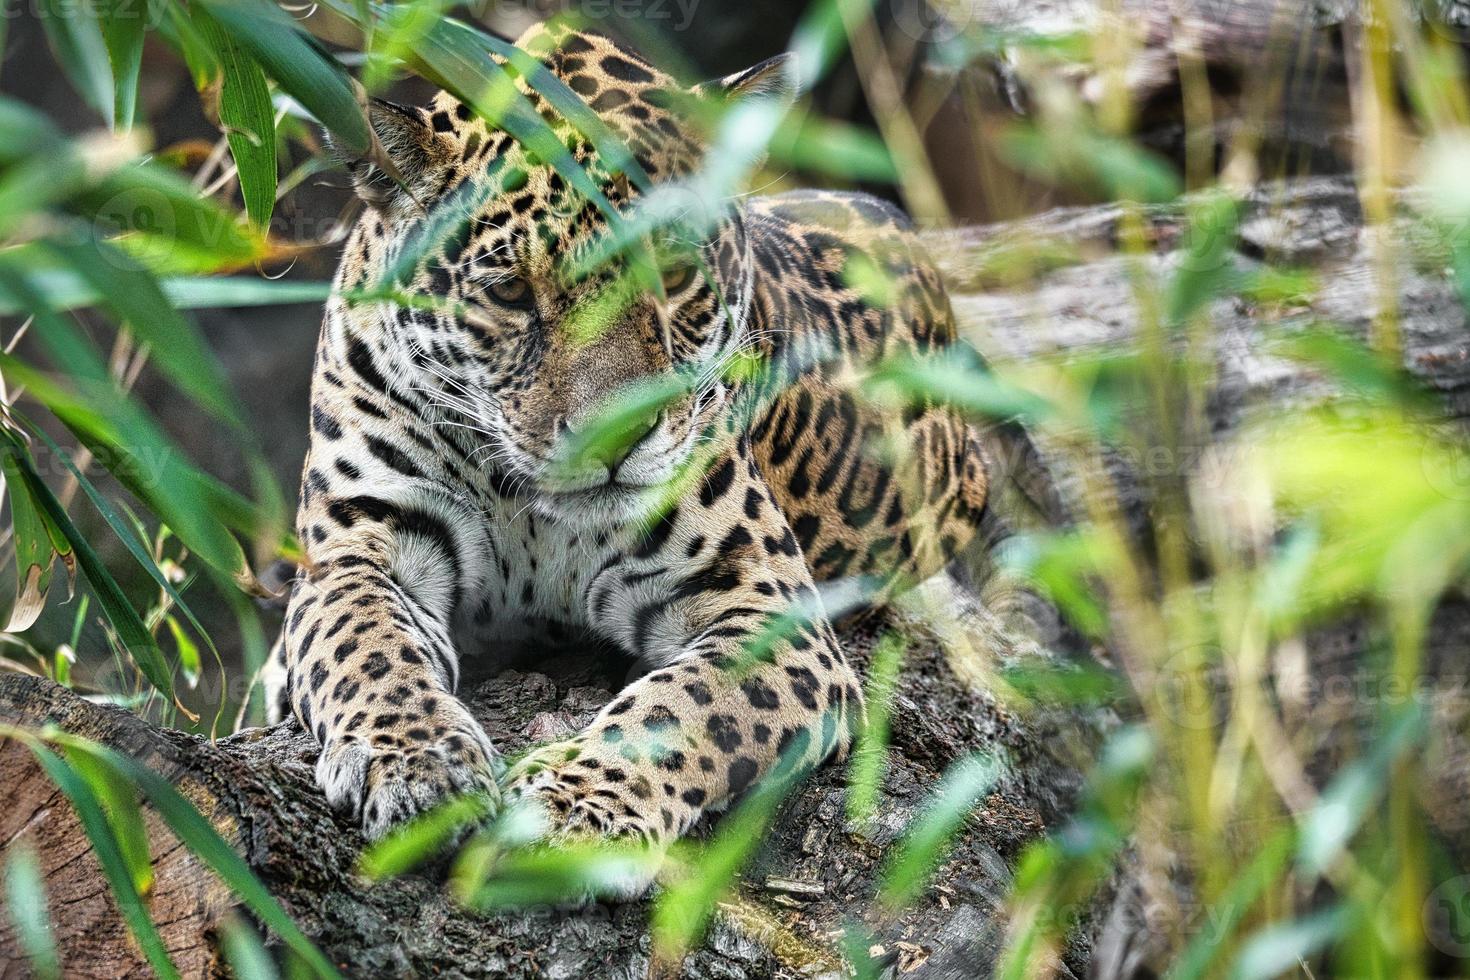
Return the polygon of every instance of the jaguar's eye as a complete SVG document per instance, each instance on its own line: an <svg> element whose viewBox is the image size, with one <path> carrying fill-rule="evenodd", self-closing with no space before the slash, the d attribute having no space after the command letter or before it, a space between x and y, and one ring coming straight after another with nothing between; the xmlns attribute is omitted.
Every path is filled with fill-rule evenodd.
<svg viewBox="0 0 1470 980"><path fill-rule="evenodd" d="M490 295L498 302L505 305L515 307L525 307L531 305L534 300L533 292L530 285L523 277L510 277L492 283L486 288Z"/></svg>
<svg viewBox="0 0 1470 980"><path fill-rule="evenodd" d="M662 271L662 285L666 295L672 295L685 289L694 279L696 267L693 263L683 263L669 266Z"/></svg>

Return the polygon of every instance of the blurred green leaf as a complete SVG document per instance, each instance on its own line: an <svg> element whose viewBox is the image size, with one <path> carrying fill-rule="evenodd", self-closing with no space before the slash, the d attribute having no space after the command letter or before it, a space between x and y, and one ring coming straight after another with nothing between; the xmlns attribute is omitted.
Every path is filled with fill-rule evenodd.
<svg viewBox="0 0 1470 980"><path fill-rule="evenodd" d="M182 390L222 420L244 430L243 415L220 366L197 329L171 306L153 277L133 259L100 243L69 244L50 240L43 246L69 265L102 297L103 304L144 343L150 346L152 360Z"/></svg>
<svg viewBox="0 0 1470 980"><path fill-rule="evenodd" d="M121 855L129 871L133 887L140 896L148 897L155 881L148 834L143 821L137 790L110 767L101 764L91 755L68 746L63 749L63 756L74 772L86 782L99 802L112 829Z"/></svg>
<svg viewBox="0 0 1470 980"><path fill-rule="evenodd" d="M917 405L939 402L978 419L1020 419L1032 423L1045 419L1052 409L1043 398L1003 380L991 371L974 350L963 344L957 344L940 354L920 358L905 356L891 357L874 367L865 390L877 399Z"/></svg>
<svg viewBox="0 0 1470 980"><path fill-rule="evenodd" d="M277 980L279 973L273 960L254 929L240 916L231 914L225 920L220 932L224 954L234 977L238 980Z"/></svg>
<svg viewBox="0 0 1470 980"><path fill-rule="evenodd" d="M659 864L659 855L643 847L598 842L559 844L555 847L535 846L505 852L496 860L491 876L467 899L470 907L483 910L520 909L532 906L584 901L589 898L616 898L626 894L630 882L645 880Z"/></svg>
<svg viewBox="0 0 1470 980"><path fill-rule="evenodd" d="M1166 203L1174 200L1180 192L1179 177L1167 162L1141 146L1126 139L1102 134L1079 120L1068 119L1065 125L1014 124L1006 133L1001 147L1016 165L1038 178L1059 186L1086 187L1105 200L1126 200L1144 203Z"/></svg>
<svg viewBox="0 0 1470 980"><path fill-rule="evenodd" d="M134 124L144 40L151 16L150 0L101 0L99 7L101 29L110 61L114 83L114 110L117 127L129 130Z"/></svg>
<svg viewBox="0 0 1470 980"><path fill-rule="evenodd" d="M1302 822L1299 838L1298 865L1309 874L1320 875L1338 858L1376 803L1387 790L1389 769L1407 752L1420 744L1427 731L1426 720L1418 704L1410 699L1393 719L1385 732L1376 740L1368 754L1344 767L1327 786L1315 806Z"/></svg>
<svg viewBox="0 0 1470 980"><path fill-rule="evenodd" d="M87 754L139 789L183 844L220 878L239 899L294 952L309 964L319 977L340 978L335 968L299 929L233 848L221 838L210 822L165 779L138 761L104 746L77 737L56 735L67 747Z"/></svg>
<svg viewBox="0 0 1470 980"><path fill-rule="evenodd" d="M4 870L6 908L20 949L27 958L34 980L61 980L62 972L48 915L48 906L42 877L34 852L25 840L21 839L8 843Z"/></svg>
<svg viewBox="0 0 1470 980"><path fill-rule="evenodd" d="M160 285L167 300L177 310L205 308L217 309L321 303L331 295L331 283L265 280L243 277L188 277L162 278ZM58 312L93 306L99 302L99 294L70 268L38 268L29 276L38 294L45 297L50 308ZM19 298L11 294L0 281L0 315L13 315L24 310Z"/></svg>
<svg viewBox="0 0 1470 980"><path fill-rule="evenodd" d="M403 874L444 849L466 828L489 817L492 812L490 801L482 796L459 796L446 801L415 817L379 840L372 842L361 854L358 865L360 873L375 881Z"/></svg>
<svg viewBox="0 0 1470 980"><path fill-rule="evenodd" d="M859 732L850 758L847 799L847 810L850 820L861 825L872 817L886 768L891 703L904 655L906 643L897 633L885 633L875 646L869 667L866 696L866 724Z"/></svg>
<svg viewBox="0 0 1470 980"><path fill-rule="evenodd" d="M769 147L771 160L812 172L854 181L893 183L899 178L896 167L888 147L878 135L870 130L839 121L823 119L816 115L792 115L787 117Z"/></svg>
<svg viewBox="0 0 1470 980"><path fill-rule="evenodd" d="M170 959L162 940L149 916L146 905L134 887L128 865L119 849L111 827L97 798L86 782L77 775L66 762L31 736L23 736L50 779L72 803L93 851L112 890L116 903L130 931L156 974L164 980L179 980L179 974Z"/></svg>
<svg viewBox="0 0 1470 980"><path fill-rule="evenodd" d="M55 55L55 62L87 104L97 111L109 126L114 123L114 90L112 69L101 27L95 15L96 8L91 3L74 3L67 0L40 0L38 7L42 25Z"/></svg>
<svg viewBox="0 0 1470 980"><path fill-rule="evenodd" d="M1296 971L1316 953L1344 933L1353 920L1347 907L1339 905L1328 908L1302 919L1270 926L1258 932L1245 943L1230 975L1233 980L1266 980Z"/></svg>
<svg viewBox="0 0 1470 980"><path fill-rule="evenodd" d="M1003 772L1003 764L991 757L971 756L952 765L943 777L924 810L914 819L894 853L884 863L878 901L890 911L899 911L916 899L949 848L951 840L979 801L991 788Z"/></svg>
<svg viewBox="0 0 1470 980"><path fill-rule="evenodd" d="M701 939L716 905L733 886L736 876L764 840L767 827L783 801L807 773L799 764L808 747L804 738L794 739L778 762L720 822L715 839L701 848L686 839L675 851L683 866L683 875L668 885L655 901L651 919L654 947L661 960L678 963Z"/></svg>
<svg viewBox="0 0 1470 980"><path fill-rule="evenodd" d="M1225 294L1237 281L1238 277L1234 262L1238 215L1236 202L1223 191L1192 196L1188 204L1183 248L1175 255L1175 267L1166 298L1168 323L1176 327L1184 324L1211 301Z"/></svg>
<svg viewBox="0 0 1470 980"><path fill-rule="evenodd" d="M1275 338L1271 344L1272 352L1323 371L1353 394L1384 404L1405 406L1438 415L1438 402L1410 375L1397 363L1372 350L1365 344L1327 325L1320 325Z"/></svg>

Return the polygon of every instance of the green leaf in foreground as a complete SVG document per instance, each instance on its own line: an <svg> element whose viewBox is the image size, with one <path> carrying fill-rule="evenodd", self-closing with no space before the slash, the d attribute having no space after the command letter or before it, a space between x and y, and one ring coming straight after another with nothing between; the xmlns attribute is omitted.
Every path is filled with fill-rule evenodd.
<svg viewBox="0 0 1470 980"><path fill-rule="evenodd" d="M265 75L259 64L199 6L191 10L196 26L213 47L223 70L219 95L219 118L238 171L241 192L249 218L257 228L267 228L274 207L277 182L277 168L274 109Z"/></svg>
<svg viewBox="0 0 1470 980"><path fill-rule="evenodd" d="M276 980L279 974L273 961L254 929L239 916L229 915L220 932L223 950L234 976L240 980Z"/></svg>
<svg viewBox="0 0 1470 980"><path fill-rule="evenodd" d="M1335 906L1303 919L1274 925L1260 931L1247 941L1230 975L1233 980L1268 980L1291 972L1312 955L1346 932L1353 918L1346 906Z"/></svg>
<svg viewBox="0 0 1470 980"><path fill-rule="evenodd" d="M0 462L3 467L11 510L13 542L15 556L17 595L4 632L21 632L29 628L39 616L44 607L57 554L51 527L13 458L6 456ZM67 558L70 559L70 547L67 543Z"/></svg>
<svg viewBox="0 0 1470 980"><path fill-rule="evenodd" d="M74 525L64 509L38 474L28 451L15 434L7 431L6 438L0 441L0 451L8 453L18 466L19 471L34 499L40 503L49 520L62 532L75 551L77 562L123 645L150 683L172 701L174 697L171 673L155 641L137 612L99 558L88 540Z"/></svg>
<svg viewBox="0 0 1470 980"><path fill-rule="evenodd" d="M701 940L717 903L732 889L736 876L764 840L766 830L778 807L807 771L795 763L803 757L808 746L804 739L796 738L779 761L734 810L720 822L718 836L708 845L701 848L688 841L682 842L675 853L683 852L685 873L665 889L655 903L651 922L655 949L662 961L676 963Z"/></svg>
<svg viewBox="0 0 1470 980"><path fill-rule="evenodd" d="M134 123L145 32L149 24L149 0L102 0L99 8L101 29L111 64L114 81L114 112L117 125L123 129L130 129Z"/></svg>
<svg viewBox="0 0 1470 980"><path fill-rule="evenodd" d="M47 901L39 868L33 850L22 841L10 843L4 869L5 904L18 944L27 957L33 976L38 980L60 980L62 973L48 916Z"/></svg>
<svg viewBox="0 0 1470 980"><path fill-rule="evenodd" d="M219 23L277 82L282 89L298 101L335 135L345 148L355 153L366 154L374 142L365 114L347 74L323 49L301 32L281 9L267 0L208 0L203 5Z"/></svg>
<svg viewBox="0 0 1470 980"><path fill-rule="evenodd" d="M179 976L141 897L135 889L127 866L101 805L88 785L62 759L27 733L7 732L9 736L21 738L30 748L51 780L71 802L112 891L125 922L156 974L165 980L178 980Z"/></svg>
<svg viewBox="0 0 1470 980"><path fill-rule="evenodd" d="M891 704L904 654L905 642L898 634L889 632L882 637L873 651L865 700L867 722L858 735L849 764L849 785L847 797L847 810L850 819L860 824L871 818L886 768Z"/></svg>
<svg viewBox="0 0 1470 980"><path fill-rule="evenodd" d="M134 759L92 742L72 736L58 736L68 748L86 752L137 787L181 841L230 888L231 892L321 977L337 978L340 974L300 930L234 849L221 838L210 822L165 779Z"/></svg>
<svg viewBox="0 0 1470 980"><path fill-rule="evenodd" d="M381 839L373 842L364 850L359 860L359 869L362 874L375 881L405 873L442 850L464 829L488 817L492 810L489 799L479 795L454 797L419 815Z"/></svg>
<svg viewBox="0 0 1470 980"><path fill-rule="evenodd" d="M1002 772L1002 763L991 757L972 756L953 765L942 779L929 805L915 820L898 847L898 852L885 864L878 900L890 910L900 910L916 898L947 851L951 840L979 800L989 791Z"/></svg>
<svg viewBox="0 0 1470 980"><path fill-rule="evenodd" d="M93 5L86 3L71 3L66 0L42 0L39 6L42 26L56 56L55 61L87 103L101 114L110 126L113 121L114 85L107 47Z"/></svg>

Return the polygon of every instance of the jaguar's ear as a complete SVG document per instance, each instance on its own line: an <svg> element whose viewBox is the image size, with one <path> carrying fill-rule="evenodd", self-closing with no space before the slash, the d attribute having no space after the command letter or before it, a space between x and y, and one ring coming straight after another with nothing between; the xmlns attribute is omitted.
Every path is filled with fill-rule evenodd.
<svg viewBox="0 0 1470 980"><path fill-rule="evenodd" d="M794 102L797 92L795 73L795 59L791 53L787 52L775 56L743 70L721 78L700 87L714 94L719 94L731 101L753 98L765 98L784 107Z"/></svg>
<svg viewBox="0 0 1470 980"><path fill-rule="evenodd" d="M423 204L421 191L429 185L429 179L441 171L447 159L448 149L419 111L374 98L369 100L367 111L377 144L364 154L347 151L328 135L326 141L334 157L348 168L358 195L373 208L386 209L401 201Z"/></svg>

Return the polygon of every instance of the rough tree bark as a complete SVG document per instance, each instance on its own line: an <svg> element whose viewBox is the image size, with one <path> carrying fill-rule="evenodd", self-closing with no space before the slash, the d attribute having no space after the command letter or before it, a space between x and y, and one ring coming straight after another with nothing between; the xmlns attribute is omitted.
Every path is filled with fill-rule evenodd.
<svg viewBox="0 0 1470 980"><path fill-rule="evenodd" d="M793 795L702 946L681 965L687 977L841 976L835 937L846 922L865 921L892 976L969 978L987 975L1005 931L1003 899L1020 848L1065 820L1097 745L1117 720L1111 708L1019 708L998 703L963 660L961 671L918 629L896 696L891 757L873 826L862 832L844 819L843 771L829 766ZM312 782L313 743L288 727L248 731L212 744L88 702L46 680L0 676L0 722L32 726L49 722L133 754L172 780L227 836L304 929L349 976L643 977L651 968L646 903L479 915L454 906L432 873L371 886L352 872L362 838L328 810ZM1000 361L1082 352L1126 342L1135 326L1127 277L1113 251L1121 212L1107 207L1051 213L1025 222L955 232L933 240L967 332L982 349ZM1269 254L1318 268L1320 288L1308 308L1284 313L1226 297L1213 306L1220 387L1209 408L1223 438L1257 405L1301 404L1329 394L1325 380L1270 356L1266 328L1324 318L1364 332L1378 300L1369 249L1351 186L1326 179L1270 188L1247 204L1239 250L1226 259L1247 267ZM39 854L68 976L133 977L149 973L127 934L71 808L19 744L0 743L1 843L28 842ZM977 750L1004 762L1003 779L966 824L933 885L899 920L880 920L867 913L879 863L946 766ZM471 685L466 698L498 744L510 752L580 724L608 700L619 670L562 655ZM1398 284L1405 364L1444 397L1451 417L1470 415L1470 358L1463 308L1436 263L1405 259ZM158 876L149 907L176 961L187 976L211 976L221 969L212 931L232 905L229 896L149 812ZM1115 940L1137 913L1135 898L1100 909L1072 940L1061 973L1121 975L1142 960ZM1447 840L1470 841L1463 808L1468 753L1463 738L1450 740L1443 780L1427 793ZM1439 619L1431 661L1436 679L1463 684L1470 615L1454 604ZM1310 645L1313 669L1351 671L1366 640L1347 623ZM1046 242L1064 246L1066 256L1019 280L994 258L1018 246L1057 258ZM1149 501L1132 459L1114 459L1131 521L1142 530ZM1165 271L1180 230L1177 214L1159 210L1147 219ZM853 656L864 662L884 620L874 616L842 630ZM26 974L8 925L0 926L0 977ZM994 641L994 623L977 614L968 623ZM1464 701L1442 721L1463 732ZM1028 656L1002 644L993 653L1002 661Z"/></svg>

